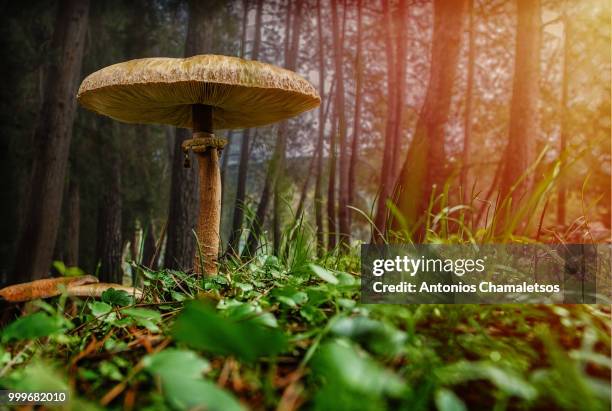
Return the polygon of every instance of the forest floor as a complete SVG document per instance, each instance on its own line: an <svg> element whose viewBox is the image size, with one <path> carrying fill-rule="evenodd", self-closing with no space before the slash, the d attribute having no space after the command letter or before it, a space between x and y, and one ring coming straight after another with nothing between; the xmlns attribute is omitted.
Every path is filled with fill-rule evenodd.
<svg viewBox="0 0 612 411"><path fill-rule="evenodd" d="M0 386L18 391L69 391L70 405L57 408L77 410L99 409L152 410L179 409L233 410L246 409L441 410L610 410L610 341L611 317L608 305L360 305L358 260L354 255L313 260L297 252L282 261L272 256L262 256L245 265L228 262L217 276L200 280L181 272L165 270L154 272L138 267L144 282L145 298L136 302L126 293L109 289L100 300L57 299L30 303L27 314L3 329L0 352Z"/></svg>

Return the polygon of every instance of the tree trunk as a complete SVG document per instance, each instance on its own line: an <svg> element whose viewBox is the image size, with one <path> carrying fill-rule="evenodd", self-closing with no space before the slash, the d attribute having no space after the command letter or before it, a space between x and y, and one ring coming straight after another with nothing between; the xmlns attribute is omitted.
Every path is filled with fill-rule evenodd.
<svg viewBox="0 0 612 411"><path fill-rule="evenodd" d="M356 173L356 167L359 160L359 142L361 127L362 84L363 83L362 40L362 33L363 29L362 18L362 11L363 5L362 0L357 0L356 6L357 16L357 26L356 30L357 36L355 67L356 74L355 85L355 100L352 143L351 150L351 156L349 168L348 185L348 204L355 207ZM348 215L350 228L352 220L350 211Z"/></svg>
<svg viewBox="0 0 612 411"><path fill-rule="evenodd" d="M395 116L396 112L395 108L397 88L395 84L396 76L396 69L392 33L392 21L389 0L382 0L383 18L383 26L386 27L385 34L385 45L387 69L387 102L385 136L381 174L380 175L379 194L375 219L375 224L378 230L373 233L373 241L381 241L377 233L380 232L384 233L387 221L387 202L390 198L391 189L393 182L393 170L394 144Z"/></svg>
<svg viewBox="0 0 612 411"><path fill-rule="evenodd" d="M322 107L319 107L319 119L318 130L319 134L318 138L319 142L317 146L318 151L316 167L316 177L314 197L315 219L317 243L317 255L321 256L325 247L324 229L323 222L322 174L323 174L323 146L325 127L325 118ZM325 56L321 10L321 1L317 0L317 25L319 69L319 95L324 102L325 92Z"/></svg>
<svg viewBox="0 0 612 411"><path fill-rule="evenodd" d="M404 93L406 86L406 64L407 44L408 10L406 0L399 0L398 7L398 17L395 22L396 31L398 32L398 37L396 45L396 52L395 59L396 67L395 74L397 78L395 82L397 91L393 94L396 100L393 105L395 112L393 119L394 124L393 137L393 151L391 168L391 182L392 184L397 174L401 151L401 142L403 121L404 101L405 100Z"/></svg>
<svg viewBox="0 0 612 411"><path fill-rule="evenodd" d="M336 247L337 241L337 227L336 192L336 166L337 160L336 137L337 130L336 107L334 104L331 126L329 150L328 163L329 161L328 172L327 205L328 227L328 231L327 246L330 251Z"/></svg>
<svg viewBox="0 0 612 411"><path fill-rule="evenodd" d="M571 28L569 20L566 15L563 16L564 24L564 59L562 76L561 107L561 127L559 153L561 159L566 149L567 144L568 124L568 95L569 73L571 38ZM557 224L561 226L565 226L566 216L566 199L567 187L565 183L565 178L559 180L557 204Z"/></svg>
<svg viewBox="0 0 612 411"><path fill-rule="evenodd" d="M237 187L232 225L228 247L230 252L239 255L240 240L242 233L245 207L246 187L248 168L250 149L251 129L247 129L243 131L241 145L240 157L238 173ZM263 0L257 1L254 41L251 57L254 60L258 60L261 43L261 30L263 11ZM248 15L245 1L245 12L243 16L243 38L241 51L244 57L245 52L246 36L246 22Z"/></svg>
<svg viewBox="0 0 612 411"><path fill-rule="evenodd" d="M345 109L343 57L343 51L344 47L343 43L346 14L346 1L344 4L344 14L342 26L340 24L337 7L337 1L331 0L332 24L332 32L334 52L335 75L336 81L336 93L335 97L336 107L336 112L338 123L338 141L339 145L338 164L339 171L338 202L338 240L341 245L347 245L350 241L349 211L349 165L348 161L349 153L347 141L347 126L345 114ZM341 35L340 30L341 26L343 30Z"/></svg>
<svg viewBox="0 0 612 411"><path fill-rule="evenodd" d="M66 0L59 3L51 49L54 53L48 66L44 96L39 117L34 136L35 152L32 167L30 194L23 229L17 249L12 282L33 280L47 277L57 236L61 210L61 206L76 103L75 96L80 75L86 31L88 20L89 0Z"/></svg>
<svg viewBox="0 0 612 411"><path fill-rule="evenodd" d="M184 154L182 148L183 141L192 137L190 131L186 129L178 129L174 141L174 150L172 166L171 187L169 208L166 251L164 260L167 268L187 270L192 267L196 248L196 244L193 232L196 227L199 203L198 184L198 162L194 160L194 156L191 152L191 168L184 168ZM189 20L184 55L187 57L211 51L211 37L205 37L206 30L202 30L202 26L206 26L206 20L210 21L213 17L206 2L191 0L189 4Z"/></svg>
<svg viewBox="0 0 612 411"><path fill-rule="evenodd" d="M513 82L512 97L510 111L509 137L506 149L506 155L500 183L500 199L502 203L511 199L506 210L518 208L530 191L533 183L533 173L528 173L523 180L518 182L534 161L538 126L538 115L540 48L541 25L539 0L517 0L517 18L515 60Z"/></svg>
<svg viewBox="0 0 612 411"><path fill-rule="evenodd" d="M122 204L120 191L121 187L121 177L120 173L121 169L120 156L117 149L108 156L108 177L104 180L109 182L105 188L105 192L100 200L98 210L97 241L96 252L97 256L96 261L100 264L99 277L101 282L122 283L122 269L121 264L123 247L121 230ZM114 124L110 128L113 139L116 138L114 131L118 126Z"/></svg>
<svg viewBox="0 0 612 411"><path fill-rule="evenodd" d="M281 145L278 151L277 172L280 176L275 179L273 199L273 247L275 255L280 255L280 247L282 235L282 229L283 203L282 194L285 190L286 182L284 178L285 173L286 153L286 143L288 132L282 133L282 139L276 142ZM285 67L295 72L299 50L299 42L300 34L302 1L293 1L289 0L287 4L284 51L285 63Z"/></svg>
<svg viewBox="0 0 612 411"><path fill-rule="evenodd" d="M460 183L463 203L467 205L470 201L468 189L468 174L470 162L470 146L472 131L472 126L473 122L472 117L473 86L474 80L475 52L475 39L474 8L474 0L468 0L468 13L469 17L468 38L467 76L464 118L464 138L462 152L462 157Z"/></svg>
<svg viewBox="0 0 612 411"><path fill-rule="evenodd" d="M430 77L425 100L418 119L413 140L395 185L394 194L397 198L396 206L404 219L391 218L391 229L395 231L406 229L416 234L415 240L424 240L424 230L428 207L433 191L442 187L446 178L445 127L450 110L452 91L461 43L462 25L466 7L466 0L451 1L437 0L434 3L434 23Z"/></svg>
<svg viewBox="0 0 612 411"><path fill-rule="evenodd" d="M79 248L80 220L80 192L78 183L72 180L71 179L69 186L67 204L66 238L66 244L65 265L71 267L78 266Z"/></svg>
<svg viewBox="0 0 612 411"><path fill-rule="evenodd" d="M230 152L232 144L234 141L234 131L228 131L227 136L227 143L222 153L221 158L221 169L220 171L222 187L222 204L226 203L225 202L225 192L226 194L225 186L227 178L227 171L229 163Z"/></svg>
<svg viewBox="0 0 612 411"><path fill-rule="evenodd" d="M273 237L273 249L274 255L278 256L282 255L280 249L282 238L282 234L283 216L286 214L282 212L284 202L282 198L282 194L285 190L286 182L283 175L286 161L286 141L288 133L286 131L281 141L279 141L280 147L278 151L277 174L280 174L275 180L273 198L273 217L272 221Z"/></svg>

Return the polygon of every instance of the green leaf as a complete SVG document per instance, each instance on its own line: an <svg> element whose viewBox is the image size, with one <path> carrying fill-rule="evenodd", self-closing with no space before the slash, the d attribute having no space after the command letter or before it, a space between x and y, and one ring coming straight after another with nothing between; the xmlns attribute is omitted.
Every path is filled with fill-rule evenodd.
<svg viewBox="0 0 612 411"><path fill-rule="evenodd" d="M244 409L235 397L212 382L202 379L202 375L210 369L210 364L190 350L168 349L154 355L145 357L144 361L145 369L150 373L159 377L166 400L176 409L204 409L212 411L240 411Z"/></svg>
<svg viewBox="0 0 612 411"><path fill-rule="evenodd" d="M235 282L234 285L241 290L245 292L252 291L254 288L252 284L240 282Z"/></svg>
<svg viewBox="0 0 612 411"><path fill-rule="evenodd" d="M326 269L315 264L309 264L309 267L313 273L317 275L318 277L327 282L333 284L338 284L338 280L331 272Z"/></svg>
<svg viewBox="0 0 612 411"><path fill-rule="evenodd" d="M251 362L262 356L274 356L286 350L287 346L287 337L279 330L263 326L255 320L247 318L242 320L237 320L233 318L226 318L202 301L194 301L187 304L176 320L173 329L173 334L177 341L183 342L195 348L222 355L233 355L245 361Z"/></svg>
<svg viewBox="0 0 612 411"><path fill-rule="evenodd" d="M306 305L300 309L300 315L310 323L316 324L322 322L326 319L324 312L320 309L311 305Z"/></svg>
<svg viewBox="0 0 612 411"><path fill-rule="evenodd" d="M145 319L157 322L161 320L161 313L155 310L142 308L128 308L121 310L121 314L122 313L136 319Z"/></svg>
<svg viewBox="0 0 612 411"><path fill-rule="evenodd" d="M74 266L72 267L67 267L63 275L67 277L74 277L81 276L85 275L85 273L81 268Z"/></svg>
<svg viewBox="0 0 612 411"><path fill-rule="evenodd" d="M73 277L85 275L85 273L83 270L76 266L68 267L61 261L54 261L52 264L55 269L63 276L68 277Z"/></svg>
<svg viewBox="0 0 612 411"><path fill-rule="evenodd" d="M359 351L352 345L345 340L336 340L325 344L321 347L313 360L313 368L316 374L322 376L328 385L336 385L341 389L346 389L356 392L360 392L375 395L384 395L399 396L405 393L407 387L402 379L390 370L386 369L371 358L366 353Z"/></svg>
<svg viewBox="0 0 612 411"><path fill-rule="evenodd" d="M160 331L159 327L156 325L162 320L161 313L155 310L140 308L127 308L120 311L125 315L133 319L137 324L146 328L152 332L156 333Z"/></svg>
<svg viewBox="0 0 612 411"><path fill-rule="evenodd" d="M452 385L474 380L487 380L499 389L507 394L512 395L528 400L533 400L537 395L537 390L520 376L509 370L505 370L495 365L485 362L476 362L460 361L437 370L436 374L443 384L447 384Z"/></svg>
<svg viewBox="0 0 612 411"><path fill-rule="evenodd" d="M343 317L336 320L331 327L331 332L338 336L349 338L363 345L372 351L382 355L395 355L401 351L407 338L405 333L395 328L380 321L361 316L355 317Z"/></svg>
<svg viewBox="0 0 612 411"><path fill-rule="evenodd" d="M104 302L103 302L95 301L97 302L92 302L88 304L89 307L93 316L98 317L102 316L111 312L112 310L112 306Z"/></svg>
<svg viewBox="0 0 612 411"><path fill-rule="evenodd" d="M263 265L264 269L269 269L280 270L280 264L279 259L275 256L271 255L273 256L267 256Z"/></svg>
<svg viewBox="0 0 612 411"><path fill-rule="evenodd" d="M222 309L226 315L236 321L247 319L257 324L273 328L277 328L278 324L275 316L269 312L264 312L259 306L234 300L224 300L224 303L217 308Z"/></svg>
<svg viewBox="0 0 612 411"><path fill-rule="evenodd" d="M353 285L356 283L356 279L351 275L347 273L343 272L338 272L336 275L340 285Z"/></svg>
<svg viewBox="0 0 612 411"><path fill-rule="evenodd" d="M293 308L303 304L308 301L308 296L304 291L300 291L293 287L285 287L274 289L271 293L271 295L284 304L288 306Z"/></svg>
<svg viewBox="0 0 612 411"><path fill-rule="evenodd" d="M189 350L175 349L167 349L156 354L145 357L143 361L145 368L150 372L166 378L172 378L180 376L187 378L194 379L201 378L205 372L210 371L210 364L207 360L200 357L194 352Z"/></svg>
<svg viewBox="0 0 612 411"><path fill-rule="evenodd" d="M444 388L438 389L435 394L435 403L438 411L467 411L466 407L462 400L452 391Z"/></svg>
<svg viewBox="0 0 612 411"><path fill-rule="evenodd" d="M288 297L284 296L280 295L282 296L277 296L278 301L292 308L298 307L294 300Z"/></svg>
<svg viewBox="0 0 612 411"><path fill-rule="evenodd" d="M2 331L2 341L6 342L12 339L20 340L29 339L33 339L48 336L59 332L63 330L62 321L56 317L55 317L43 312L38 312L22 317L10 324Z"/></svg>
<svg viewBox="0 0 612 411"><path fill-rule="evenodd" d="M134 301L133 297L124 290L115 290L113 287L104 291L101 296L101 301L116 306L127 306L132 305Z"/></svg>
<svg viewBox="0 0 612 411"><path fill-rule="evenodd" d="M63 276L66 271L66 267L63 261L53 261L52 265L59 274Z"/></svg>
<svg viewBox="0 0 612 411"><path fill-rule="evenodd" d="M115 381L121 381L123 378L123 376L117 365L116 365L109 361L102 361L99 365L98 369L99 369L101 375L105 377Z"/></svg>
<svg viewBox="0 0 612 411"><path fill-rule="evenodd" d="M69 386L66 382L64 377L54 368L47 364L38 360L15 372L20 377L15 379L15 383L10 387L13 389L27 391L70 391Z"/></svg>

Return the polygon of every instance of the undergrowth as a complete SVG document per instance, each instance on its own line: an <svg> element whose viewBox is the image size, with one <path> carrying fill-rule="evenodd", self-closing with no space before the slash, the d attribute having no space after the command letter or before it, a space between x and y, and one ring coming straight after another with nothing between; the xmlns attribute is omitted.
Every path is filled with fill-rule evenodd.
<svg viewBox="0 0 612 411"><path fill-rule="evenodd" d="M359 281L356 255L328 256L312 263L295 250L283 258L261 255L245 264L231 260L221 267L220 275L200 280L179 271L164 270L155 272L136 266L146 294L140 302L121 291L108 290L100 301L59 298L47 302L37 301L26 307L27 313L3 329L0 357L0 385L15 390L67 390L72 402L63 408L81 410L105 408L154 410L177 409L236 410L241 409L332 409L357 410L406 409L414 410L525 409L610 410L610 306L592 305L560 306L468 305L363 305L358 302Z"/></svg>
<svg viewBox="0 0 612 411"><path fill-rule="evenodd" d="M360 282L358 248L336 249L318 258L309 229L299 215L286 229L276 257L264 241L257 257L245 262L228 254L217 275L201 279L183 272L169 270L153 271L134 263L135 282L143 286L144 296L138 301L123 291L107 290L99 301L62 297L27 304L21 316L2 330L0 354L0 388L27 391L69 391L70 403L62 409L172 410L195 409L229 411L242 409L371 410L609 410L611 405L610 305L368 305L359 303ZM433 198L425 226L425 243L461 243L528 242L540 239L543 211L535 213L546 202L560 171L555 163L524 204L503 219L476 204L477 193L468 205L450 207L448 186ZM407 226L397 237L411 243L412 233ZM373 220L366 213L353 209L368 222ZM530 224L518 225L527 216ZM535 235L524 231L535 226Z"/></svg>

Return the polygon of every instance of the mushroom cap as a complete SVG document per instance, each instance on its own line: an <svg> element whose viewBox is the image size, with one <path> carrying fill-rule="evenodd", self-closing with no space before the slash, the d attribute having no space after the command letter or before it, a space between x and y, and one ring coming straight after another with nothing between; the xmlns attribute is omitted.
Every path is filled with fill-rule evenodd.
<svg viewBox="0 0 612 411"><path fill-rule="evenodd" d="M317 107L320 103L320 98L312 85L294 72L261 62L245 60L240 58L216 55L200 55L187 58L147 58L128 61L109 66L91 74L83 80L78 92L77 99L85 108L120 121L131 123L165 124L192 129L192 104L203 104L213 106L213 122L215 129L230 129L262 126L288 118Z"/></svg>

